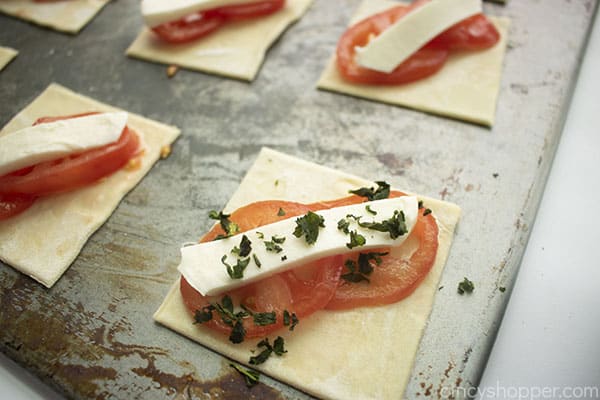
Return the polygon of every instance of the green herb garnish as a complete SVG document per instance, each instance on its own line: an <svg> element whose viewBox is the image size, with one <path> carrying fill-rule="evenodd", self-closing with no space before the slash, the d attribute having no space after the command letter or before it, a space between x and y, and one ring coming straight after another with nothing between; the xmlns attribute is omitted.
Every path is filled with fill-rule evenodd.
<svg viewBox="0 0 600 400"><path fill-rule="evenodd" d="M426 216L432 213L432 210L428 208L426 208L423 213L423 216Z"/></svg>
<svg viewBox="0 0 600 400"><path fill-rule="evenodd" d="M371 205L366 205L365 208L367 212L373 215L377 215L377 211L372 210L370 206Z"/></svg>
<svg viewBox="0 0 600 400"><path fill-rule="evenodd" d="M390 193L390 186L387 182L383 181L376 181L377 189L373 188L374 187L368 188L363 187L356 190L350 190L349 192L358 196L365 197L370 201L384 199L388 198Z"/></svg>
<svg viewBox="0 0 600 400"><path fill-rule="evenodd" d="M465 293L472 293L475 287L473 282L468 279L469 278L464 277L464 280L458 284L458 288L457 290L460 295L462 295Z"/></svg>
<svg viewBox="0 0 600 400"><path fill-rule="evenodd" d="M227 268L228 275L233 279L239 279L243 278L243 273L245 269L249 265L250 258L238 259L236 264L232 266L226 260L228 255L224 255L221 259L221 261Z"/></svg>
<svg viewBox="0 0 600 400"><path fill-rule="evenodd" d="M258 365L263 363L274 353L279 356L280 356L287 352L284 347L284 340L280 335L274 341L273 345L270 344L268 338L261 340L257 345L257 349L264 348L257 356L250 357L249 363L252 365Z"/></svg>
<svg viewBox="0 0 600 400"><path fill-rule="evenodd" d="M239 232L239 226L235 223L229 220L230 214L224 214L222 211L218 212L212 209L209 213L209 218L219 221L221 227L225 233L225 235L221 235L217 236L217 240L222 238L227 237L234 235Z"/></svg>
<svg viewBox="0 0 600 400"><path fill-rule="evenodd" d="M297 238L302 238L300 237L305 236L306 243L310 245L315 243L318 237L319 232L319 228L324 228L324 218L321 216L311 211L302 217L296 219L296 223L297 225L293 233Z"/></svg>
<svg viewBox="0 0 600 400"><path fill-rule="evenodd" d="M254 262L258 268L261 268L262 264L259 259L257 255L255 254L253 254L252 257L254 261Z"/></svg>
<svg viewBox="0 0 600 400"><path fill-rule="evenodd" d="M368 276L374 271L370 261L374 261L378 265L380 265L382 261L381 257L390 253L385 252L370 252L366 253L360 253L357 262L350 260L346 260L345 265L349 272L340 276L341 278L349 282L356 283L363 281L370 282Z"/></svg>
<svg viewBox="0 0 600 400"><path fill-rule="evenodd" d="M283 249L283 248L273 241L265 241L264 243L267 251L272 252L279 253L284 250Z"/></svg>
<svg viewBox="0 0 600 400"><path fill-rule="evenodd" d="M230 363L229 365L241 374L244 378L247 387L249 388L255 386L259 381L260 377L260 373L256 371L252 370L249 370L241 366L236 364Z"/></svg>
<svg viewBox="0 0 600 400"><path fill-rule="evenodd" d="M195 323L201 324L210 321L213 317L213 313L211 312L215 310L215 307L213 305L209 305L204 307L200 310L196 310L195 313L194 317Z"/></svg>
<svg viewBox="0 0 600 400"><path fill-rule="evenodd" d="M337 228L346 234L349 234L349 226L350 224L347 218L342 218L344 219L339 220L337 224Z"/></svg>
<svg viewBox="0 0 600 400"><path fill-rule="evenodd" d="M277 214L279 216L285 216L285 214L286 214L284 210L280 207Z"/></svg>
<svg viewBox="0 0 600 400"><path fill-rule="evenodd" d="M363 274L357 271L357 263L354 261L349 259L345 261L345 265L349 272L341 275L341 278L348 282L357 283L363 281L370 282L370 280Z"/></svg>
<svg viewBox="0 0 600 400"><path fill-rule="evenodd" d="M364 246L366 242L366 240L364 236L353 230L349 232L350 236L350 242L345 244L349 249L353 249L355 247Z"/></svg>
<svg viewBox="0 0 600 400"><path fill-rule="evenodd" d="M499 291L502 293L504 293L506 291L506 287L501 287L503 286L499 287Z"/></svg>
<svg viewBox="0 0 600 400"><path fill-rule="evenodd" d="M360 222L359 218L355 218L357 222L361 227L381 232L388 232L391 239L395 239L407 233L407 229L405 220L405 216L403 211L399 211L395 210L393 216L386 220L379 222Z"/></svg>
<svg viewBox="0 0 600 400"><path fill-rule="evenodd" d="M276 323L276 314L273 310L273 312L269 312L257 313L252 314L254 322L254 324L260 326L264 326L274 324Z"/></svg>
<svg viewBox="0 0 600 400"><path fill-rule="evenodd" d="M294 330L295 326L299 323L299 319L297 317L295 313L291 313L287 310L284 310L283 315L283 320L284 326L289 326L289 330L292 331Z"/></svg>
<svg viewBox="0 0 600 400"><path fill-rule="evenodd" d="M264 239L264 234L262 232L258 232L257 230L256 234L259 239Z"/></svg>

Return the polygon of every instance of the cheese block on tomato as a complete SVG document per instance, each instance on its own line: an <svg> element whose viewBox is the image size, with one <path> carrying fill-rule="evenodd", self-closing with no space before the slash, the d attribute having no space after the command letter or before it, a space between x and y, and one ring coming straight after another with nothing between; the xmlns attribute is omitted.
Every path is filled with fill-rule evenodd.
<svg viewBox="0 0 600 400"><path fill-rule="evenodd" d="M318 88L383 103L397 105L417 110L458 119L491 127L495 122L496 105L500 90L503 62L507 45L510 19L501 17L488 17L500 32L500 41L490 49L473 52L462 52L450 55L443 68L430 77L404 85L385 86L381 85L360 85L345 81L337 69L335 54L329 61L318 82ZM388 0L363 0L349 23L350 27L363 19L378 13L398 6L399 2Z"/></svg>
<svg viewBox="0 0 600 400"><path fill-rule="evenodd" d="M32 126L0 136L0 176L19 169L46 161L58 159L69 155L104 146L117 141L126 125L128 116L124 111L114 113L103 113L56 121Z"/></svg>
<svg viewBox="0 0 600 400"><path fill-rule="evenodd" d="M243 233L219 240L181 247L182 260L178 268L190 285L204 295L216 295L256 281L269 276L321 258L339 254L344 254L358 250L363 251L383 247L400 246L408 236L417 221L418 202L415 196L405 196L340 207L320 211L316 214L322 218L322 226L314 243L308 243L303 236L299 237L293 235L296 225L297 218L290 218L247 231ZM365 244L354 247L350 244L349 235L338 228L338 222L345 219L351 221L357 218L362 222L389 220L397 216L404 222L406 233L393 238L389 232L376 231L354 223L350 225L353 232L365 238ZM252 257L257 257L261 265L253 265L246 268L242 279L233 279L228 273L223 262L227 262L229 256L236 258L230 251L238 245L244 235L250 241L252 249ZM270 241L273 237L282 239L281 251L272 251L265 245L265 241ZM347 215L353 215L352 219L347 219Z"/></svg>
<svg viewBox="0 0 600 400"><path fill-rule="evenodd" d="M454 204L421 196L417 196L433 213L439 228L439 245L434 265L426 277L410 296L399 302L385 306L357 308L343 311L322 310L300 321L293 331L282 330L275 333L284 337L287 352L283 357L272 357L260 366L250 366L318 398L339 399L401 399L410 377L419 344L424 332L441 276L451 245L455 227L460 215L460 209ZM250 203L266 200L285 200L303 203L310 203L348 196L348 190L372 186L371 181L264 148L225 207L224 212L229 213ZM259 339L246 341L238 345L231 344L226 336L194 323L194 319L183 303L177 279L154 316L156 321L199 343L241 363L247 364ZM410 252L413 244L409 238L399 250ZM198 347L199 354L188 361L193 362L201 358L203 349Z"/></svg>
<svg viewBox="0 0 600 400"><path fill-rule="evenodd" d="M384 31L365 46L356 48L356 60L358 64L366 68L388 73L392 72L395 68L424 45L451 26L465 19L482 11L481 0L436 0L425 3L413 10Z"/></svg>
<svg viewBox="0 0 600 400"><path fill-rule="evenodd" d="M163 0L142 0L141 7L142 15L147 26L152 27L168 22L174 21L193 13L210 9L227 6L251 3L255 3L260 0L171 0L167 1Z"/></svg>
<svg viewBox="0 0 600 400"><path fill-rule="evenodd" d="M249 81L255 78L271 45L283 34L285 30L303 16L314 0L288 0L282 9L274 13L258 18L241 21L234 21L221 27L216 31L196 41L176 46L157 39L156 35L150 28L145 27L126 51L126 55L148 61L170 65L175 65L193 70Z"/></svg>
<svg viewBox="0 0 600 400"><path fill-rule="evenodd" d="M77 257L88 239L111 215L125 195L136 186L159 158L162 148L171 144L180 133L179 129L128 112L127 126L134 130L140 139L142 150L138 166L133 169L124 168L94 184L69 192L40 198L26 211L9 219L0 222L0 260L48 287L52 287ZM1 129L0 137L30 126L40 117L71 115L92 112L124 112L124 111L76 93L56 84L52 84Z"/></svg>

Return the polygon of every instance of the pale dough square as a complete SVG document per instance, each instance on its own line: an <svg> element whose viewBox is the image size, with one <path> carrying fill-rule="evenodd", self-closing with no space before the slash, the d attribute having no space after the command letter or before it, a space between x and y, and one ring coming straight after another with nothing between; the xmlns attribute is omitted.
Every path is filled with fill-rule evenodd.
<svg viewBox="0 0 600 400"><path fill-rule="evenodd" d="M271 15L246 21L235 22L225 25L211 35L188 44L173 45L163 42L149 29L145 28L126 51L127 55L149 61L172 65L242 80L251 81L255 78L262 64L267 51L275 40L293 23L299 19L311 5L313 0L287 0L283 9Z"/></svg>
<svg viewBox="0 0 600 400"><path fill-rule="evenodd" d="M11 62L13 58L17 56L18 52L17 50L8 47L4 47L0 46L0 72L7 64Z"/></svg>
<svg viewBox="0 0 600 400"><path fill-rule="evenodd" d="M0 0L0 12L43 26L51 28L58 31L74 34L79 32L110 0L71 0L43 3L38 3L31 0Z"/></svg>
<svg viewBox="0 0 600 400"><path fill-rule="evenodd" d="M508 19L491 17L492 22L496 25L501 35L500 42L491 48L480 52L464 52L451 54L443 68L434 75L425 79L408 84L391 86L354 84L345 81L338 72L335 55L331 58L317 84L318 88L358 97L458 119L491 127L495 121L496 105L500 89L503 61L506 49L508 30L510 23ZM351 25L371 15L400 4L389 0L364 0L352 18Z"/></svg>
<svg viewBox="0 0 600 400"><path fill-rule="evenodd" d="M146 118L129 113L128 125L140 136L144 151L140 168L132 170L123 169L92 185L70 192L38 199L33 206L21 214L4 221L0 221L0 260L38 281L47 287L51 287L62 275L78 255L88 239L110 216L124 196L141 180L159 158L162 147L169 145L176 139L180 132L178 128L162 124ZM106 112L120 110L113 107L75 93L57 84L52 84L16 116L0 131L1 135L30 126L38 117L69 115L92 111Z"/></svg>
<svg viewBox="0 0 600 400"><path fill-rule="evenodd" d="M345 399L401 399L410 376L415 356L430 313L440 277L451 245L454 230L460 215L460 209L454 204L421 197L425 205L433 211L439 226L439 249L433 268L415 292L403 301L388 306L364 308L345 311L320 311L301 321L293 333L286 330L275 333L284 337L288 353L281 357L272 357L257 369L279 380L320 398ZM225 208L226 213L254 201L276 199L310 202L347 196L349 190L374 184L366 180L264 148ZM228 338L196 324L182 302L177 279L154 317L156 321L197 342L241 363L247 364L258 340L250 340L238 345L230 344Z"/></svg>

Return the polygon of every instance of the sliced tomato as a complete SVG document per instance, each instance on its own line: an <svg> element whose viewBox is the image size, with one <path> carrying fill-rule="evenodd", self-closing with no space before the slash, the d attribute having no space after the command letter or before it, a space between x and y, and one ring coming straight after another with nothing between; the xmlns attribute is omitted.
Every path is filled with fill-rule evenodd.
<svg viewBox="0 0 600 400"><path fill-rule="evenodd" d="M162 24L151 29L162 39L170 43L175 44L185 43L194 41L208 35L218 29L224 24L235 20L255 18L267 15L275 12L281 9L285 5L285 0L262 0L252 3L227 6L197 12L175 21Z"/></svg>
<svg viewBox="0 0 600 400"><path fill-rule="evenodd" d="M420 215L416 225L407 241L416 242L416 250L407 256L392 251L390 255L383 256L381 264L374 265L374 271L369 277L370 283L349 283L340 279L340 273L344 268L345 258L340 256L327 258L265 279L227 293L238 304L242 304L256 312L267 312L276 311L278 320L276 324L265 326L255 326L250 317L243 320L247 337L261 337L281 328L283 311L293 312L299 317L305 317L322 308L335 309L345 309L364 306L373 306L393 303L410 295L431 269L437 253L438 239L438 227L432 215L424 217ZM279 201L263 201L251 204L233 212L229 218L239 226L241 232L286 218L304 214L309 211L315 211L365 202L363 197L353 195L344 198L307 204ZM210 304L219 303L221 296L205 297L191 287L182 276L180 290L186 306L192 314ZM206 325L226 334L231 333L231 327L216 317ZM201 241L209 241L224 233L220 226L215 226ZM390 197L405 196L403 192L391 191ZM285 211L285 216L278 215L281 208Z"/></svg>
<svg viewBox="0 0 600 400"><path fill-rule="evenodd" d="M246 333L246 338L263 337L283 327L283 311L295 314L299 318L305 317L326 306L334 294L338 286L341 269L340 257L329 257L311 263L293 270L278 274L227 293L238 307L241 304L256 313L276 312L276 323L264 326L255 325L251 316L244 318L243 323ZM310 210L309 206L300 203L281 201L264 201L251 204L234 211L229 218L239 226L241 232L283 219L305 214ZM182 276L180 286L180 290L185 304L192 315L210 304L220 303L222 296L204 296L191 287ZM213 319L204 325L226 334L231 333L232 327L214 315ZM218 225L202 238L203 242L212 240L224 231ZM281 216L280 209L286 214Z"/></svg>
<svg viewBox="0 0 600 400"><path fill-rule="evenodd" d="M325 308L333 310L348 309L358 307L383 305L397 302L407 297L415 290L431 269L435 261L438 245L438 228L434 218L431 214L423 216L420 212L417 221L406 243L416 241L416 250L406 257L394 254L395 249L382 249L377 251L389 251L389 255L381 257L381 263L377 265L374 261L370 262L374 270L368 278L369 282L350 283L342 280L334 296Z"/></svg>
<svg viewBox="0 0 600 400"><path fill-rule="evenodd" d="M500 35L497 29L485 15L481 14L477 14L458 23L440 34L429 43L430 47L443 48L449 50L467 50L474 51L488 48L496 44L500 40Z"/></svg>
<svg viewBox="0 0 600 400"><path fill-rule="evenodd" d="M339 40L336 53L338 70L344 79L353 83L380 85L392 85L408 83L425 78L434 74L442 68L452 50L478 50L489 47L496 43L499 38L499 34L494 26L482 14L466 19L445 31L411 56L402 63L393 71L389 73L380 72L359 66L355 60L355 50L356 46L363 47L371 40L412 10L429 1L419 0L408 6L397 6L362 20L348 29Z"/></svg>
<svg viewBox="0 0 600 400"><path fill-rule="evenodd" d="M72 190L92 183L119 170L137 153L139 146L139 137L130 129L126 126L118 141L109 145L53 161L43 162L0 177L0 194L11 195L43 196ZM42 118L35 123L45 123L61 119L76 118L87 114L80 114L75 116Z"/></svg>
<svg viewBox="0 0 600 400"><path fill-rule="evenodd" d="M0 194L0 221L7 219L19 214L29 208L35 201L35 197L31 196L15 195L4 195Z"/></svg>

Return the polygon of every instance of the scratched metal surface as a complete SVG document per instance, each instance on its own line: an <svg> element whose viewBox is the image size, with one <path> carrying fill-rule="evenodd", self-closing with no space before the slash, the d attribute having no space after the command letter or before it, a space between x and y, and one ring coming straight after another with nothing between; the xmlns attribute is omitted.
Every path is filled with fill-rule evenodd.
<svg viewBox="0 0 600 400"><path fill-rule="evenodd" d="M476 385L483 369L514 280L557 143L597 0L540 0L510 1L507 6L486 4L488 13L511 17L510 44L505 63L496 126L491 130L413 111L315 90L314 85L359 0L332 1L317 0L307 15L273 46L257 80L250 84L182 70L172 79L166 79L165 67L126 58L123 53L141 26L137 2L121 0L108 5L78 36L63 35L0 15L0 43L19 49L21 54L0 75L0 123L5 123L53 81L95 98L182 128L183 134L169 159L160 163L125 199L109 220L90 240L69 270L50 291L0 264L0 349L70 398L270 398L303 399L309 396L270 379L248 392L240 378L222 357L153 323L150 317L175 279L179 244L194 239L209 226L207 211L223 206L263 145L316 162L365 177L390 180L395 186L458 203L464 212L406 394L408 398L450 397L454 388ZM456 285L465 275L477 284L472 296L457 296Z"/></svg>

